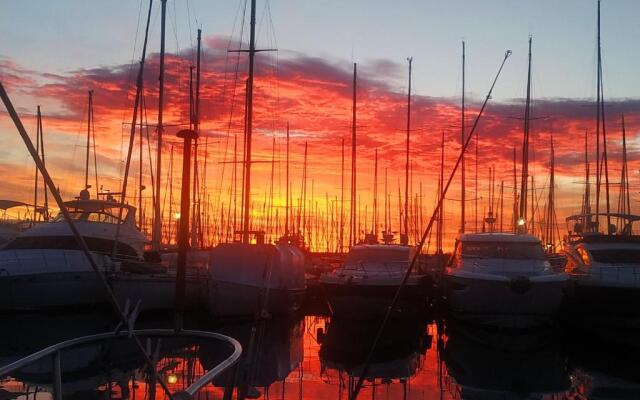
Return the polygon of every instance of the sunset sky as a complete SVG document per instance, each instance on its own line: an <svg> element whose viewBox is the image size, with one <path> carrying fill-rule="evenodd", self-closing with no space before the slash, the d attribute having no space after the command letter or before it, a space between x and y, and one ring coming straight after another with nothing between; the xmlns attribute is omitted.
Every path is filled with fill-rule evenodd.
<svg viewBox="0 0 640 400"><path fill-rule="evenodd" d="M588 132L590 145L595 141L596 46L596 1L397 1L258 1L258 47L279 49L256 56L254 160L271 161L272 137L276 138L275 160L284 161L284 132L287 120L291 124L292 180L294 203L300 195L304 142L309 142L307 200L311 200L312 182L319 220L333 214L340 195L341 139L347 141L345 165L350 166L351 85L353 61L358 63L358 190L364 230L365 204L370 228L375 148L379 153L379 204L383 202L384 172L387 168L393 230L398 230L398 184L403 182L407 75L407 57L413 56L412 151L412 199L419 195L421 183L423 216L428 219L435 203L440 157L440 134L445 130L446 177L458 154L460 135L461 40L467 41L467 123L470 127L506 50L513 50L479 127L478 193L474 186L474 155L467 157L468 198L479 197L479 218L487 207L489 168L496 168L496 184L504 180L505 228L510 228L512 196L512 154L514 146L520 159L526 78L527 38L533 35L533 138L530 170L535 176L540 215L545 206L551 132L556 145L558 220L579 211L583 186L584 131ZM148 0L106 2L64 1L3 2L0 6L0 77L30 133L35 134L35 109L42 106L47 164L65 199L77 195L82 185L88 90L93 90L100 185L112 191L119 191L132 111L135 77L144 35ZM207 189L212 224L229 205L234 136L242 134L244 83L247 67L246 56L226 52L248 44L248 5L242 30L244 1L169 1L167 8L166 124L188 123L189 66L195 62L196 28L203 29L202 134L209 142ZM636 69L640 61L636 40L640 35L640 3L634 0L602 2L602 33L604 80L611 182L619 182L621 149L621 114L626 118L633 212L639 186L640 80ZM0 112L0 172L3 178L0 197L32 202L34 166L3 106ZM154 0L145 79L147 122L156 122L160 1ZM445 204L448 246L459 228L460 184L457 177ZM255 164L253 195L257 211L271 190L271 163ZM284 163L276 162L274 172L274 203L282 218L284 199ZM168 168L171 143L178 145L175 125L166 129L163 165ZM154 128L150 128L151 148L145 151L145 195L150 195L148 150L155 155ZM468 203L467 229L474 229L474 202ZM181 161L176 152L174 176L179 177ZM617 205L618 187L613 185L611 202ZM132 172L137 177L138 159L136 147ZM162 168L163 185L169 170ZM135 178L128 190L135 192Z"/></svg>

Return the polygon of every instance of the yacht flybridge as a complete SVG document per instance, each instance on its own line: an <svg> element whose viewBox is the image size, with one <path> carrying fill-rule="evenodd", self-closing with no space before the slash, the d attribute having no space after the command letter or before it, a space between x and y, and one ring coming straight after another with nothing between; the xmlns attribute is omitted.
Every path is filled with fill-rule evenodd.
<svg viewBox="0 0 640 400"><path fill-rule="evenodd" d="M567 218L567 222L574 224L564 241L564 250L567 260L565 270L575 282L575 294L571 303L571 311L574 313L594 315L639 315L638 306L640 298L640 235L634 235L632 231L633 222L640 221L640 216L634 215L611 213L597 216L590 214L574 215ZM618 222L609 226L609 234L599 233L597 219Z"/></svg>
<svg viewBox="0 0 640 400"><path fill-rule="evenodd" d="M561 305L565 291L569 283L569 277L563 273L555 273L545 259L540 240L533 235L505 233L477 233L460 235L457 239L454 252L445 271L446 292L451 312L455 318L483 325L490 325L516 329L547 325L552 322Z"/></svg>

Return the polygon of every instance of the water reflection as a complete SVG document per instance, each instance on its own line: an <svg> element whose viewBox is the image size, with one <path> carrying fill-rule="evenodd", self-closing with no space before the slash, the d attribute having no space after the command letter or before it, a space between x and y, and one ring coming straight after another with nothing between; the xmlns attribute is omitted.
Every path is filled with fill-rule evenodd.
<svg viewBox="0 0 640 400"><path fill-rule="evenodd" d="M415 376L422 366L424 355L431 345L431 338L427 333L427 324L410 320L408 321L395 321L385 329L372 356L370 365L364 376L368 386L398 384L406 386L409 378ZM318 335L321 346L319 352L321 367L327 383L341 385L345 384L350 391L357 380L363 373L365 364L369 353L373 345L381 321L355 321L336 319L330 321Z"/></svg>
<svg viewBox="0 0 640 400"><path fill-rule="evenodd" d="M494 331L446 322L432 323L409 321L392 321L385 331L373 356L359 399L417 399L422 400L475 399L640 399L640 376L634 362L640 355L637 330L629 331L584 328L520 333ZM196 397L202 399L223 399L225 388L234 382L240 389L235 389L233 398L288 399L346 399L360 375L380 321L354 321L311 316L294 318L212 325L210 321L189 320L188 328L216 331L236 338L243 344L244 353L236 371L217 378ZM167 398L131 343L125 340L113 340L71 349L62 355L64 398L161 399ZM100 314L47 315L33 314L22 316L3 316L0 332L0 364L5 364L52 344L73 337L113 330L113 323ZM205 341L150 338L143 341L156 360L156 368L173 392L183 389L227 355L224 345ZM19 371L10 378L0 379L0 399L51 399L51 364L49 359ZM165 318L158 320L140 320L139 327L167 327L172 321Z"/></svg>
<svg viewBox="0 0 640 400"><path fill-rule="evenodd" d="M506 333L459 325L450 325L440 343L442 357L449 375L455 384L454 392L464 399L541 399L553 395L564 394L570 389L571 385L567 356L558 348L553 331L540 331L525 333Z"/></svg>

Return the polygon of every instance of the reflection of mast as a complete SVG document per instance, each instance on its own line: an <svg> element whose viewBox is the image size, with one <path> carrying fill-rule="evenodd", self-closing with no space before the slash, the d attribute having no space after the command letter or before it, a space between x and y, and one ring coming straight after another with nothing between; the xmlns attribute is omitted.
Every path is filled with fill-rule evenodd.
<svg viewBox="0 0 640 400"><path fill-rule="evenodd" d="M408 212L409 174L410 134L411 112L411 84L412 62L413 58L409 57L407 60L409 64L408 90L407 97L407 116L406 139L406 154L405 177L405 187L404 210L404 233L405 237L403 238L401 232L401 242L406 242L402 244L408 244L409 233L408 228Z"/></svg>
<svg viewBox="0 0 640 400"><path fill-rule="evenodd" d="M519 219L518 224L526 224L527 218L527 199L528 181L529 177L528 172L529 143L530 129L530 112L531 90L531 54L532 38L529 37L528 70L525 108L524 123L524 133L522 153L522 164L519 211ZM532 224L533 222L533 214L532 216Z"/></svg>

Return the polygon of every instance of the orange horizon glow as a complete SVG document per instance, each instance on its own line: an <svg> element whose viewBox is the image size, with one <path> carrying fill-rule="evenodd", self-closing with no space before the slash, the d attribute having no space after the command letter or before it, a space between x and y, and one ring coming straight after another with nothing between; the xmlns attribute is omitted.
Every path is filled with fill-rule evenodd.
<svg viewBox="0 0 640 400"><path fill-rule="evenodd" d="M344 240L348 241L351 150L351 65L298 55L278 60L277 70L272 58L259 56L255 86L253 160L260 161L252 166L252 228L268 229L267 238L272 241L284 233L285 191L285 133L287 121L291 128L291 179L293 219L300 213L304 145L308 142L308 163L305 214L312 229L304 235L314 251L335 250L338 236L342 176L341 163L342 139L345 143ZM28 70L6 59L0 59L1 79L29 132L35 135L35 105L42 105L47 167L66 200L78 194L84 183L84 145L86 138L87 90L93 90L99 187L119 193L130 128L136 66L127 64L75 71L63 76ZM234 137L237 141L236 159L241 161L244 112L245 57L229 56L219 40L205 40L201 95L201 135L198 152L206 246L229 239L234 206L237 222L240 217L241 178L236 179L237 190L232 190L233 167L241 175L241 164L233 164ZM385 173L392 231L400 231L399 192L404 196L404 160L406 112L406 89L391 86L383 77L367 74L366 69L358 79L357 166L357 191L360 238L371 229L373 217L374 153L378 149L378 233L384 229ZM594 181L595 117L591 99L543 99L534 101L534 115L542 118L532 122L531 170L535 178L537 214L543 216L548 183L550 135L554 134L556 171L557 215L561 235L566 231L563 218L580 210L584 176L584 135L587 130L593 185ZM436 203L440 160L441 132L445 131L445 158L444 175L446 181L460 150L460 99L414 95L412 99L410 226L411 243L425 227ZM466 154L467 198L467 231L480 228L488 208L489 168L495 169L495 185L504 184L504 230L511 230L513 195L513 154L516 150L518 175L520 170L522 130L523 101L517 99L510 103L490 102L476 132L479 136L476 185L475 141ZM181 167L181 142L174 134L189 123L188 71L191 61L185 53L167 55L166 93L162 183L164 221L169 222L178 210ZM637 100L612 100L607 123L612 212L616 210L621 166L621 113L625 115L633 212L640 167L637 137L640 120ZM4 143L0 172L4 178L0 197L33 203L33 163L4 109L0 114L0 128ZM151 221L151 166L155 167L155 137L158 54L148 57L145 76L146 131L143 152L143 211L146 231ZM449 250L460 227L460 172L456 173L445 202L445 248ZM136 136L128 189L128 203L138 206L139 140ZM466 125L470 128L479 108L478 101L469 100ZM91 154L90 183L95 181ZM169 176L172 147L173 151L173 174Z"/></svg>

